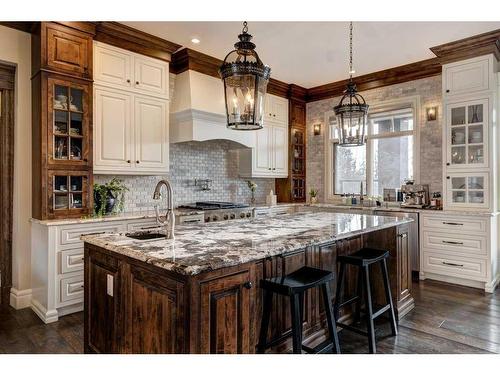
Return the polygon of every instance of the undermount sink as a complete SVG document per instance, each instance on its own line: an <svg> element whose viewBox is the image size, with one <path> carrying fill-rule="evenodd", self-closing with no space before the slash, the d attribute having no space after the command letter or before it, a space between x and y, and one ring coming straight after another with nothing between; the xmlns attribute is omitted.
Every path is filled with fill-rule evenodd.
<svg viewBox="0 0 500 375"><path fill-rule="evenodd" d="M124 235L127 237L132 238L138 240L148 240L161 239L165 239L166 235L162 233L154 232L137 232L133 233L128 233Z"/></svg>

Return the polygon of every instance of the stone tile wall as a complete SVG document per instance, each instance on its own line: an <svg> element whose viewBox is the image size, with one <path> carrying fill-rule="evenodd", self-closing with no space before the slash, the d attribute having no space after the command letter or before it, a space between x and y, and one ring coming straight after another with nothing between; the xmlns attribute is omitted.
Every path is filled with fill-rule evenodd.
<svg viewBox="0 0 500 375"><path fill-rule="evenodd" d="M441 103L441 75L403 83L365 91L361 93L369 105L375 106L389 100L406 97L420 96L420 122L417 127L420 134L420 149L418 155L420 162L420 183L430 184L430 191L443 191L442 170L442 115L443 109ZM307 190L313 187L319 189L319 200L324 202L325 192L325 138L327 134L325 122L325 114L338 104L340 97L307 103L307 117L306 121L308 134L307 149ZM438 106L438 117L436 121L426 122L426 107ZM321 135L313 136L313 125L321 123Z"/></svg>

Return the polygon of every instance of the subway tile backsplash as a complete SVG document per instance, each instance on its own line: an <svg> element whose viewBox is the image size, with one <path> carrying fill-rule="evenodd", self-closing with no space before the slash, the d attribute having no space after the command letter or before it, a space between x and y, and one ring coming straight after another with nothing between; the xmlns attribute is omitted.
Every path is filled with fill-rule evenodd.
<svg viewBox="0 0 500 375"><path fill-rule="evenodd" d="M234 142L222 140L201 142L190 142L170 144L170 174L162 176L117 176L129 189L125 196L124 211L131 212L152 208L155 204L152 197L155 186L160 179L167 178L172 184L174 195L174 205L176 206L197 201L228 201L251 204L251 193L247 185L247 179L238 177L238 163L236 154L230 151L243 146ZM275 180L271 178L262 178L260 179L252 179L258 186L255 196L257 204L265 202L265 198L271 189L275 190ZM211 191L204 191L199 187L195 185L195 179L212 179ZM105 183L114 176L108 175L94 175L95 183Z"/></svg>

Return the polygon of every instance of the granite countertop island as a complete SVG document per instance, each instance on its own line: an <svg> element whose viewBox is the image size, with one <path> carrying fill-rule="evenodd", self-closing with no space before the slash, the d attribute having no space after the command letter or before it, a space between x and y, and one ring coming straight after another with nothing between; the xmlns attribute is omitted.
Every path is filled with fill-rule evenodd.
<svg viewBox="0 0 500 375"><path fill-rule="evenodd" d="M253 261L272 256L278 255L308 246L392 227L413 221L410 219L382 216L325 212L304 212L249 220L237 220L226 222L208 223L204 225L189 226L187 225L175 227L175 239L138 240L127 237L125 233L82 236L85 242L168 270L187 275L194 275L205 271L209 271Z"/></svg>

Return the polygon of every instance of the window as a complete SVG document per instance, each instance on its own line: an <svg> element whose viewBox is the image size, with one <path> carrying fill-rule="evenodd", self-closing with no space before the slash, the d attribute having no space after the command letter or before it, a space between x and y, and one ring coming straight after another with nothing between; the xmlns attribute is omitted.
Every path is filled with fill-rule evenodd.
<svg viewBox="0 0 500 375"><path fill-rule="evenodd" d="M415 175L415 167L416 163L415 154L416 133L413 107L407 104L404 109L375 111L369 115L367 134L367 145L360 147L342 147L338 145L338 132L335 115L330 111L325 118L329 125L329 131L327 159L327 167L328 196L332 199L337 195L359 193L362 181L366 195L383 196L383 188L400 188L405 179L413 179Z"/></svg>

